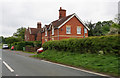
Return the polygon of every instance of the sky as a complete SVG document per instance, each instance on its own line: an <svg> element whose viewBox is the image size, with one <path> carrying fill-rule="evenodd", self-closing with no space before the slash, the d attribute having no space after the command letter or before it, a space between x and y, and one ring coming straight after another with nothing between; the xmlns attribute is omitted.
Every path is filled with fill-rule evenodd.
<svg viewBox="0 0 120 78"><path fill-rule="evenodd" d="M79 16L82 21L92 21L90 22L95 23L99 21L103 21L114 20L114 19L118 13L118 3L120 0L0 0L0 36L8 37L11 36L16 32L18 28L24 27L26 28L31 27L36 28L37 26L37 22L41 22L42 23L42 27L46 24L48 24L55 20L57 20L59 17L59 11L60 7L63 7L61 8L66 9L66 15L69 15L75 13Z"/></svg>

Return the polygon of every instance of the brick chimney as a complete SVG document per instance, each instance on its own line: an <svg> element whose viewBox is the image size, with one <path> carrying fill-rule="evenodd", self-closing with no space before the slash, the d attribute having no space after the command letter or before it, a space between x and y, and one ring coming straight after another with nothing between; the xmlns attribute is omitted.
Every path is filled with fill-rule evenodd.
<svg viewBox="0 0 120 78"><path fill-rule="evenodd" d="M41 28L41 22L37 22L37 28Z"/></svg>
<svg viewBox="0 0 120 78"><path fill-rule="evenodd" d="M60 8L59 13L59 19L64 18L62 17L66 17L66 10L64 8L63 10L61 6Z"/></svg>

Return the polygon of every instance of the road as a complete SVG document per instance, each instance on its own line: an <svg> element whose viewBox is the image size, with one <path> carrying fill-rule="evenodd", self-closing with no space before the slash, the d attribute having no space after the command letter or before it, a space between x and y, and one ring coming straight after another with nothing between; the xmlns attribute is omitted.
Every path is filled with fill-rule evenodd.
<svg viewBox="0 0 120 78"><path fill-rule="evenodd" d="M98 75L82 71L67 67L60 65L56 65L58 64L48 62L41 60L25 56L21 55L11 52L8 50L3 50L2 53L2 62L3 60L2 67L2 76L101 76L99 75ZM103 78L105 77L101 77L99 78ZM7 63L8 67L6 65Z"/></svg>

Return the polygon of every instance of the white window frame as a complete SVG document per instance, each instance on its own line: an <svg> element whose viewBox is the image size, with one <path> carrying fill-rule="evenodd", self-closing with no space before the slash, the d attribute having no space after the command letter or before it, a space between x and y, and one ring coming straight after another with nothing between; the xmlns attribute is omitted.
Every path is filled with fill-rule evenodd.
<svg viewBox="0 0 120 78"><path fill-rule="evenodd" d="M85 27L84 29L84 33L87 33L87 29Z"/></svg>
<svg viewBox="0 0 120 78"><path fill-rule="evenodd" d="M79 26L77 26L77 34L81 34L81 27Z"/></svg>
<svg viewBox="0 0 120 78"><path fill-rule="evenodd" d="M54 38L52 38L52 41L54 41Z"/></svg>
<svg viewBox="0 0 120 78"><path fill-rule="evenodd" d="M54 28L52 26L52 35L54 35Z"/></svg>
<svg viewBox="0 0 120 78"><path fill-rule="evenodd" d="M47 29L45 29L45 36L47 36Z"/></svg>
<svg viewBox="0 0 120 78"><path fill-rule="evenodd" d="M71 34L71 26L66 26L66 34ZM70 28L70 30L67 30L67 28ZM68 31L70 32L67 32Z"/></svg>
<svg viewBox="0 0 120 78"><path fill-rule="evenodd" d="M45 39L45 42L47 42L47 39Z"/></svg>

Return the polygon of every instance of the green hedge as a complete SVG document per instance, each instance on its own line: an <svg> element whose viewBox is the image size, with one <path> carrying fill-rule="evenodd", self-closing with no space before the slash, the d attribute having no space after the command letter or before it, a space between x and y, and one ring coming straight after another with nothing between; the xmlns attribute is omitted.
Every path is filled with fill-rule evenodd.
<svg viewBox="0 0 120 78"><path fill-rule="evenodd" d="M52 50L54 49L60 51L67 51L74 52L87 53L85 52L94 53L100 53L98 52L107 53L113 53L117 54L115 53L120 53L120 47L119 49L120 45L120 42L119 35L111 35L107 36L93 37L91 37L78 39L74 38L64 40L56 41L49 41L44 43L43 46L44 50L48 50L46 49Z"/></svg>
<svg viewBox="0 0 120 78"><path fill-rule="evenodd" d="M15 48L15 50L23 50L23 47L28 46L37 47L41 47L41 41L22 41L20 42L16 42L11 45L12 46L16 47Z"/></svg>

